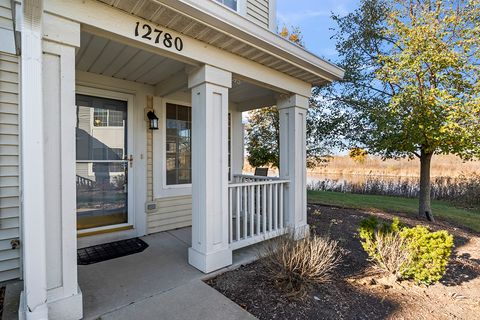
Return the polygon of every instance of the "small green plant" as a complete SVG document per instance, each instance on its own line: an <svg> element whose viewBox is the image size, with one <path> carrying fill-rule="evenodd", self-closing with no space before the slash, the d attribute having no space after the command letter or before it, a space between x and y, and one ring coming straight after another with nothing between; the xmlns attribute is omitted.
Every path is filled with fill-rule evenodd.
<svg viewBox="0 0 480 320"><path fill-rule="evenodd" d="M428 285L439 281L445 273L446 269L453 245L453 236L444 230L433 232L429 231L426 227L421 226L417 226L413 228L404 228L400 233L401 237L407 241L407 246L411 256L409 262L402 271L403 277L412 279L419 283L424 283Z"/></svg>
<svg viewBox="0 0 480 320"><path fill-rule="evenodd" d="M372 217L361 221L359 229L359 234L362 246L373 262L380 268L391 273L396 275L398 279L412 279L417 283L423 283L428 285L439 281L445 273L453 245L453 237L446 231L442 231L432 232L425 227L421 226L410 228L401 223L398 218L394 218L391 224L384 223L380 224L377 218Z"/></svg>

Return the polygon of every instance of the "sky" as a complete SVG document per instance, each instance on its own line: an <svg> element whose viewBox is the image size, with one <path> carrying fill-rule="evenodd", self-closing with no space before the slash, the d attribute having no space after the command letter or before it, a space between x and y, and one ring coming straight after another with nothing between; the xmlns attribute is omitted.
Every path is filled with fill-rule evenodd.
<svg viewBox="0 0 480 320"><path fill-rule="evenodd" d="M290 28L292 26L298 26L303 34L305 45L307 50L321 57L334 61L336 56L335 43L330 37L335 33L330 28L336 27L336 23L330 18L332 11L336 14L345 15L352 11L359 6L360 0L277 0L277 22L280 29L284 25Z"/></svg>

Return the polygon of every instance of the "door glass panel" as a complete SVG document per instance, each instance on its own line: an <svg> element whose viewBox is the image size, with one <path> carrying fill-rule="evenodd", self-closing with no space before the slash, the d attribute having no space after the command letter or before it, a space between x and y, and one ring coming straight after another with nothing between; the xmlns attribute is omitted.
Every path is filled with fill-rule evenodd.
<svg viewBox="0 0 480 320"><path fill-rule="evenodd" d="M77 95L76 144L77 225L78 230L127 223L128 221L128 170L129 166L127 158L127 103L122 101L81 95Z"/></svg>

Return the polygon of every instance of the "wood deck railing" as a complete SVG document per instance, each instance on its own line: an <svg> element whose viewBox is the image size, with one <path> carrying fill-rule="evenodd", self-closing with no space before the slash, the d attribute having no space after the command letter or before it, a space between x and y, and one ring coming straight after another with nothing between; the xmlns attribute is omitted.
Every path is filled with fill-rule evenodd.
<svg viewBox="0 0 480 320"><path fill-rule="evenodd" d="M264 241L283 234L286 232L284 210L284 191L289 182L288 180L280 180L279 178L247 175L236 175L229 187L229 240L233 250Z"/></svg>

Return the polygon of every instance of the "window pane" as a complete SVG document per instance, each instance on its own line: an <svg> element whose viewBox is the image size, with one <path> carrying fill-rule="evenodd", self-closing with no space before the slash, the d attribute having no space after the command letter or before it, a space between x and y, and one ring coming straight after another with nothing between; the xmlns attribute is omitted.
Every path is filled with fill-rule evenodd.
<svg viewBox="0 0 480 320"><path fill-rule="evenodd" d="M96 108L94 110L94 120L93 122L95 127L99 127L106 126L108 125L107 120L107 115L108 113L106 109L102 109Z"/></svg>
<svg viewBox="0 0 480 320"><path fill-rule="evenodd" d="M128 222L127 202L126 171L122 164L114 163L97 163L93 162L87 163L77 163L77 168L76 172L77 176L77 229L85 229L123 223Z"/></svg>
<svg viewBox="0 0 480 320"><path fill-rule="evenodd" d="M177 108L178 112L178 116L177 120L189 121L190 108L189 107L179 106Z"/></svg>
<svg viewBox="0 0 480 320"><path fill-rule="evenodd" d="M217 0L217 2L219 2L232 9L236 11L237 11L237 0Z"/></svg>
<svg viewBox="0 0 480 320"><path fill-rule="evenodd" d="M177 119L176 112L176 105L171 104L167 104L166 117L167 119L171 119L175 120Z"/></svg>
<svg viewBox="0 0 480 320"><path fill-rule="evenodd" d="M122 127L123 126L124 116L124 112L115 110L109 110L108 120L108 124L109 126L113 126Z"/></svg>

